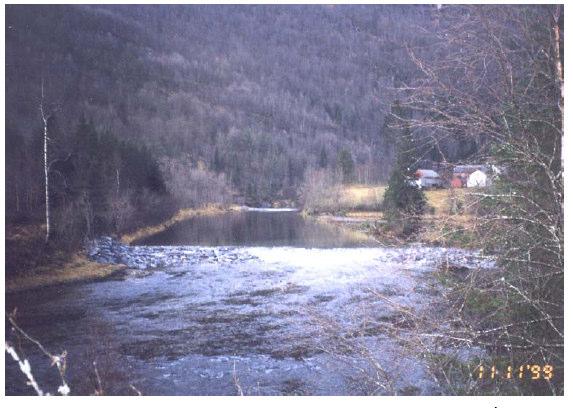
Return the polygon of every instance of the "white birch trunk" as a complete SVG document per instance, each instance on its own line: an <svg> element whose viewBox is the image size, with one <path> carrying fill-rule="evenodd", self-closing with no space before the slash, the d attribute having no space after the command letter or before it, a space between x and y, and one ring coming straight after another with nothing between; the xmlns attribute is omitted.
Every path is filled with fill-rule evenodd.
<svg viewBox="0 0 573 408"><path fill-rule="evenodd" d="M558 106L562 116L562 131L563 129L563 122L564 100L564 88L563 65L561 60L560 49L560 40L561 35L559 25L560 12L560 8L561 7L557 6L553 16L554 22L553 20L552 35L553 33L552 43L555 61L554 60L555 68L555 79L558 87L560 91L560 96L558 102Z"/></svg>
<svg viewBox="0 0 573 408"><path fill-rule="evenodd" d="M42 78L41 95L41 99L40 108L43 124L44 146L44 165L45 187L45 206L46 228L46 235L45 239L46 243L50 240L50 214L49 191L49 176L48 153L48 122L49 116L46 116L44 109L44 84Z"/></svg>
<svg viewBox="0 0 573 408"><path fill-rule="evenodd" d="M49 193L49 183L48 160L48 136L47 121L48 120L44 119L44 164L45 186L45 205L46 227L46 242L48 242L50 238L50 216Z"/></svg>
<svg viewBox="0 0 573 408"><path fill-rule="evenodd" d="M120 189L120 175L119 170L120 169L116 168L116 195L120 196L119 195Z"/></svg>

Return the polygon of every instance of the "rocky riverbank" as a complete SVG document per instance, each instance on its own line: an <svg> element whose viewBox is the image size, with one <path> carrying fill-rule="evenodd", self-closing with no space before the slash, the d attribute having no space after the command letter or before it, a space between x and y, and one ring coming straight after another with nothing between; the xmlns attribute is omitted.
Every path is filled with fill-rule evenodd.
<svg viewBox="0 0 573 408"><path fill-rule="evenodd" d="M133 246L124 244L109 237L102 237L91 242L87 249L88 256L94 261L111 264L124 264L131 268L143 270L156 268L189 265L205 262L216 263L225 263L246 261L255 257L236 247L211 247L189 246Z"/></svg>

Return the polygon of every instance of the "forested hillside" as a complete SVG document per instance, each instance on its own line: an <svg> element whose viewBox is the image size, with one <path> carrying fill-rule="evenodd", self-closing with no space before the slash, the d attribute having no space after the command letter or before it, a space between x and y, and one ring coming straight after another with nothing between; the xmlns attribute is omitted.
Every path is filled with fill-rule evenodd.
<svg viewBox="0 0 573 408"><path fill-rule="evenodd" d="M107 393L146 393L249 394L343 394L562 395L564 387L564 22L563 5L318 5L314 6L224 5L99 5L31 6L6 6L6 158L6 287L13 291L115 277L68 291L62 286L13 298L7 303L32 330L30 337L18 325L15 313L6 316L16 336L5 347L33 387L28 359L18 357L22 337L33 342L61 374L60 394ZM128 384L95 360L101 354L127 368L106 349L86 349L88 340L107 343L96 329L100 321L110 327L110 343L138 372ZM68 386L64 377L67 353L49 354L65 338L85 348L86 366ZM79 349L65 348L76 367ZM12 394L30 393L12 381ZM48 349L33 338L48 337Z"/></svg>
<svg viewBox="0 0 573 408"><path fill-rule="evenodd" d="M405 50L405 44L423 51L428 33L435 25L435 7L421 6L402 7L318 6L273 7L265 6L105 6L11 6L7 8L6 122L8 157L26 156L32 162L40 162L34 139L42 133L38 107L44 78L46 101L54 110L51 147L55 158L68 157L81 117L93 123L96 131L108 133L121 142L148 149L162 167L166 183L184 206L200 203L203 190L195 186L212 185L226 199L234 191L255 204L280 198L294 199L308 169L319 167L341 173L341 157L352 160L350 179L367 183L386 179L393 160L392 141L383 133L385 119L395 96L393 88L417 74ZM8 162L8 213L40 206L42 181L33 168L18 169L16 159L13 167ZM453 157L459 154L457 145L450 146Z"/></svg>

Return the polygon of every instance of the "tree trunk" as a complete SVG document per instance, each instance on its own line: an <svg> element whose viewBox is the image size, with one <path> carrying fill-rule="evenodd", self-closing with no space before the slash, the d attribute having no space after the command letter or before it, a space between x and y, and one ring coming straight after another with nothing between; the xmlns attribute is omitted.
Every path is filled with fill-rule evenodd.
<svg viewBox="0 0 573 408"><path fill-rule="evenodd" d="M120 173L118 168L116 168L116 195L120 196L119 195L120 189Z"/></svg>
<svg viewBox="0 0 573 408"><path fill-rule="evenodd" d="M49 191L49 175L48 152L48 124L49 116L46 115L44 108L44 80L42 77L41 89L41 93L40 110L43 123L44 149L44 166L45 188L45 206L46 228L46 233L45 242L48 243L50 239L50 214Z"/></svg>
<svg viewBox="0 0 573 408"><path fill-rule="evenodd" d="M45 241L48 242L50 238L50 220L49 185L48 158L48 133L47 120L44 115L42 115L44 124L44 165L45 187L45 206L46 228L46 236Z"/></svg>
<svg viewBox="0 0 573 408"><path fill-rule="evenodd" d="M558 107L561 113L562 117L562 121L561 125L563 131L563 120L564 98L564 89L563 66L561 59L560 45L561 35L559 24L559 21L561 9L560 6L557 6L553 14L553 21L552 32L553 36L552 41L553 50L555 61L554 60L555 68L555 79L560 92L558 103Z"/></svg>

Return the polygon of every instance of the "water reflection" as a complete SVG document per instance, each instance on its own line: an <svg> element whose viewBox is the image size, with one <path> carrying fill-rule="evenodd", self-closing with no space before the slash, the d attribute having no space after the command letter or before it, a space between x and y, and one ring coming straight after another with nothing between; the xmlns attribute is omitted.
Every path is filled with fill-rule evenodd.
<svg viewBox="0 0 573 408"><path fill-rule="evenodd" d="M136 243L140 245L194 245L217 246L288 246L312 248L330 248L376 246L376 242L363 233L317 222L305 217L296 212L267 212L244 211L228 213L221 215L195 217L185 222L181 222L166 230Z"/></svg>

